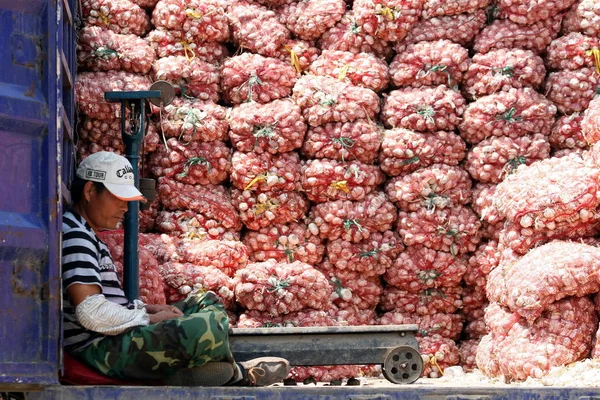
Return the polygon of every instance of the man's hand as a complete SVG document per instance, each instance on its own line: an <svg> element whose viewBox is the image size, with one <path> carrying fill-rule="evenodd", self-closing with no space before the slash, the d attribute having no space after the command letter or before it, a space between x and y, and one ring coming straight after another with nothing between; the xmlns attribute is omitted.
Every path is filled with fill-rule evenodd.
<svg viewBox="0 0 600 400"><path fill-rule="evenodd" d="M174 319L178 318L180 316L175 313L168 311L161 311L159 312L154 314L150 314L148 315L150 324L154 324L162 321Z"/></svg>
<svg viewBox="0 0 600 400"><path fill-rule="evenodd" d="M168 311L174 313L179 315L177 316L183 316L183 314L181 310L174 306L166 305L153 305L147 304L145 307L148 314L156 314L162 311Z"/></svg>
<svg viewBox="0 0 600 400"><path fill-rule="evenodd" d="M174 306L164 305L146 305L146 311L148 312L149 320L150 324L154 324L166 320L175 319L184 315L181 310Z"/></svg>

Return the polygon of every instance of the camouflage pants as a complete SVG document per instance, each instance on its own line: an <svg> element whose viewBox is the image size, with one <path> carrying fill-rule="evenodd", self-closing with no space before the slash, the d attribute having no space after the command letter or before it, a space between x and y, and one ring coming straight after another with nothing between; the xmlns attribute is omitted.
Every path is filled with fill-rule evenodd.
<svg viewBox="0 0 600 400"><path fill-rule="evenodd" d="M179 369L199 366L209 361L224 361L234 363L229 344L228 327L228 317L220 300L213 292L191 295L187 300L174 304L183 312L184 316L150 325L137 327L120 335L108 336L72 354L85 364L105 375L116 378L143 380L159 380L173 374Z"/></svg>

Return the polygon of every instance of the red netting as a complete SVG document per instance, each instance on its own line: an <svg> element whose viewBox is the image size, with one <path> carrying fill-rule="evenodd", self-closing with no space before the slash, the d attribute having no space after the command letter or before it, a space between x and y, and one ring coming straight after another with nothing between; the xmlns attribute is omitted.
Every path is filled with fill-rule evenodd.
<svg viewBox="0 0 600 400"><path fill-rule="evenodd" d="M267 192L292 191L300 189L301 168L300 159L297 153L292 152L273 155L269 153L256 154L252 152L248 153L244 153L237 151L233 154L232 163L231 183L240 190L246 190L258 193Z"/></svg>
<svg viewBox="0 0 600 400"><path fill-rule="evenodd" d="M465 205L471 201L471 188L472 184L470 176L464 169L443 164L436 164L430 167L424 168L407 175L390 179L386 184L386 193L389 199L394 202L397 207L405 211L416 211L423 207L432 210L438 208L446 208L455 205Z"/></svg>
<svg viewBox="0 0 600 400"><path fill-rule="evenodd" d="M236 46L264 55L272 53L285 43L290 39L290 32L283 23L279 21L278 16L275 12L259 5L243 1L231 1L227 7L227 15L231 29L233 42Z"/></svg>
<svg viewBox="0 0 600 400"><path fill-rule="evenodd" d="M598 168L592 163L583 159L579 155L574 154L566 157L543 160L528 166L522 166L497 186L494 202L501 216L505 216L508 221L502 236L505 245L523 254L536 243L555 238L590 236L599 218L596 209L600 203L598 196Z"/></svg>
<svg viewBox="0 0 600 400"><path fill-rule="evenodd" d="M422 16L425 19L437 16L444 16L449 15L451 16L464 13L469 13L481 9L485 9L491 2L491 0L425 0Z"/></svg>
<svg viewBox="0 0 600 400"><path fill-rule="evenodd" d="M482 30L476 38L473 47L474 51L478 53L486 53L494 49L517 49L531 50L537 54L542 53L555 37L557 36L561 26L562 14L557 16L536 22L530 25L521 25L509 20L503 19L496 20Z"/></svg>
<svg viewBox="0 0 600 400"><path fill-rule="evenodd" d="M583 119L583 115L576 113L574 114L562 116L557 119L548 138L549 142L553 149L586 149L588 144L583 136L581 129L581 122Z"/></svg>
<svg viewBox="0 0 600 400"><path fill-rule="evenodd" d="M459 136L451 132L441 131L431 134L420 133L401 128L384 131L379 158L380 168L389 176L400 176L434 164L458 165L466 156L466 144Z"/></svg>
<svg viewBox="0 0 600 400"><path fill-rule="evenodd" d="M235 229L225 227L222 222L190 210L184 211L159 211L155 224L157 231L180 237L190 238L211 239L239 240L239 232Z"/></svg>
<svg viewBox="0 0 600 400"><path fill-rule="evenodd" d="M331 291L327 278L319 271L307 264L297 261L290 263L280 263L273 260L250 264L245 268L237 272L234 278L236 301L248 310L256 310L269 313L274 316L282 315L308 308L319 309L328 309L331 303L330 297Z"/></svg>
<svg viewBox="0 0 600 400"><path fill-rule="evenodd" d="M193 264L199 266L213 267L224 273L232 278L236 271L246 267L248 263L248 250L245 245L238 241L226 240L199 240L179 239L175 242L177 247L176 252L171 261L176 261L175 258L180 262Z"/></svg>
<svg viewBox="0 0 600 400"><path fill-rule="evenodd" d="M483 317L481 317L466 324L463 333L464 337L470 338L466 340L475 340L479 341L483 337L489 333L489 329L487 326ZM475 361L475 353L472 354L473 360L472 358L473 364Z"/></svg>
<svg viewBox="0 0 600 400"><path fill-rule="evenodd" d="M370 310L359 309L358 307L351 305L344 308L340 308L332 304L328 311L328 313L342 326L364 326L377 325L377 315L374 309Z"/></svg>
<svg viewBox="0 0 600 400"><path fill-rule="evenodd" d="M373 122L366 120L357 120L357 121L342 123L328 123L324 125L315 127L310 127L306 135L302 148L302 153L305 157L312 158L327 158L342 161L350 161L357 160L364 163L370 164L377 159L379 149L381 145L381 138L383 131L380 127Z"/></svg>
<svg viewBox="0 0 600 400"><path fill-rule="evenodd" d="M357 243L353 243L342 239L332 240L327 242L327 256L329 260L338 269L358 272L365 276L372 276L383 275L387 269L391 267L397 255L405 249L398 234L390 230L382 233L373 233L369 238Z"/></svg>
<svg viewBox="0 0 600 400"><path fill-rule="evenodd" d="M331 299L334 304L341 308L346 308L350 305L360 309L374 309L377 305L383 292L382 284L378 276L374 276L368 277L359 272L338 269L326 259L317 267L329 280L332 290Z"/></svg>
<svg viewBox="0 0 600 400"><path fill-rule="evenodd" d="M389 80L389 69L386 62L372 54L366 53L355 54L351 52L347 51L323 50L322 54L311 65L308 72L315 75L326 76L330 76L342 81L348 82L354 85L364 87L379 92L387 87Z"/></svg>
<svg viewBox="0 0 600 400"><path fill-rule="evenodd" d="M274 52L270 52L265 55L276 58L288 63L294 67L298 73L301 73L309 68L310 64L316 60L321 52L320 48L316 47L315 43L311 41L306 41L294 39L291 39L284 44Z"/></svg>
<svg viewBox="0 0 600 400"><path fill-rule="evenodd" d="M250 53L244 53L226 60L221 67L221 86L224 100L232 104L239 104L253 101L264 104L274 100L284 98L290 95L296 81L297 73L295 68L287 63L278 59Z"/></svg>
<svg viewBox="0 0 600 400"><path fill-rule="evenodd" d="M190 293L198 291L202 292L207 291L214 291L221 299L225 307L230 310L234 310L235 306L233 287L233 280L224 273L214 267L199 266L189 263L168 262L158 267L165 284L165 291L168 305L185 299Z"/></svg>
<svg viewBox="0 0 600 400"><path fill-rule="evenodd" d="M288 100L279 99L266 104L258 104L253 102L241 104L232 108L229 118L230 130L229 134L234 147L243 152L266 153L276 154L288 152L301 147L307 129L307 125L302 116L300 107Z"/></svg>
<svg viewBox="0 0 600 400"><path fill-rule="evenodd" d="M467 285L485 288L487 281L487 275L495 268L499 265L500 259L500 253L497 241L490 241L481 244L469 259L468 268L463 278Z"/></svg>
<svg viewBox="0 0 600 400"><path fill-rule="evenodd" d="M543 59L530 50L514 49L503 49L492 50L485 54L475 54L464 79L463 90L470 98L476 98L500 91L508 91L512 88L519 88L529 87L538 89L544 80L546 73Z"/></svg>
<svg viewBox="0 0 600 400"><path fill-rule="evenodd" d="M573 32L556 39L548 46L546 57L546 62L549 68L553 70L576 70L584 67L591 68L596 68L596 61L591 50L600 48L600 38L588 36L575 32Z"/></svg>
<svg viewBox="0 0 600 400"><path fill-rule="evenodd" d="M463 319L461 315L457 314L452 314L438 313L430 315L420 315L408 313L392 312L387 312L380 317L379 322L382 325L391 325L414 324L418 325L417 337L426 337L432 335L437 335L454 340L458 340L463 328Z"/></svg>
<svg viewBox="0 0 600 400"><path fill-rule="evenodd" d="M596 277L595 272L598 268L597 261L600 257L600 249L586 244L560 241L554 241L545 245L535 248L509 267L505 268L504 279L504 285L508 289L505 299L489 298L493 301L506 300L502 303L529 321L536 320L550 304L569 296L583 296L600 291L600 280Z"/></svg>
<svg viewBox="0 0 600 400"><path fill-rule="evenodd" d="M320 238L334 240L340 238L355 243L368 238L375 232L383 232L391 229L393 223L396 219L396 209L383 193L375 192L368 195L361 201L346 201L342 200L332 201L315 205L310 211L309 219L318 229Z"/></svg>
<svg viewBox="0 0 600 400"><path fill-rule="evenodd" d="M408 246L404 252L400 254L391 267L387 269L384 278L387 283L396 287L413 292L419 292L429 288L448 287L459 285L467 269L467 257L456 257L449 253L430 249L423 246L415 245L417 246Z"/></svg>
<svg viewBox="0 0 600 400"><path fill-rule="evenodd" d="M459 355L460 359L459 363L463 368L464 372L471 372L477 368L476 361L476 354L480 340L481 339L470 339L461 341L459 345Z"/></svg>
<svg viewBox="0 0 600 400"><path fill-rule="evenodd" d="M499 0L498 8L501 8L503 15L512 21L525 25L530 25L540 21L549 19L556 16L573 5L576 0L526 0L522 1L504 0Z"/></svg>
<svg viewBox="0 0 600 400"><path fill-rule="evenodd" d="M437 335L418 338L420 353L424 363L424 368L421 376L435 378L443 376L444 370L451 366L459 365L459 351L457 345L453 340Z"/></svg>
<svg viewBox="0 0 600 400"><path fill-rule="evenodd" d="M469 68L470 60L467 49L456 43L446 40L439 40L432 42L420 42L415 44L399 45L395 47L396 55L390 65L390 75L392 83L397 87L408 86L418 87L425 86L434 86L443 84L452 88L462 84L464 74Z"/></svg>
<svg viewBox="0 0 600 400"><path fill-rule="evenodd" d="M429 315L437 313L445 313L452 314L462 307L463 302L461 298L463 290L461 286L433 288L414 293L392 286L388 286L384 290L379 307L383 311L394 311L404 313L415 313L419 315Z"/></svg>
<svg viewBox="0 0 600 400"><path fill-rule="evenodd" d="M600 98L596 98L591 101L587 110L585 111L584 116L581 122L581 129L583 137L588 144L592 145L600 141Z"/></svg>
<svg viewBox="0 0 600 400"><path fill-rule="evenodd" d="M344 163L338 161L322 159L324 160L315 159L306 161L302 168L300 181L302 189L312 202L319 203L336 200L350 200L359 201L364 199L366 195L372 192L381 184L385 181L384 175L381 171L378 166L364 164L357 161Z"/></svg>
<svg viewBox="0 0 600 400"><path fill-rule="evenodd" d="M80 4L83 20L85 26L96 26L104 28L120 34L133 34L138 36L142 36L150 29L150 18L142 8L136 4L128 0L82 0Z"/></svg>
<svg viewBox="0 0 600 400"><path fill-rule="evenodd" d="M152 13L152 22L157 28L161 28L169 30L179 30L185 33L185 38L191 42L200 41L209 42L214 41L218 42L228 40L230 31L225 10L225 3L219 0L160 0L157 4Z"/></svg>
<svg viewBox="0 0 600 400"><path fill-rule="evenodd" d="M308 210L309 204L304 195L298 192L276 192L254 193L248 190L232 189L232 196L234 204L240 215L242 221L248 229L255 230L277 224L284 224L299 220L305 215Z"/></svg>
<svg viewBox="0 0 600 400"><path fill-rule="evenodd" d="M370 53L382 59L388 59L392 54L392 44L382 39L372 36L361 27L357 22L352 11L348 11L337 24L324 33L319 40L318 45L323 50L331 50L348 51L355 54L364 53Z"/></svg>
<svg viewBox="0 0 600 400"><path fill-rule="evenodd" d="M189 58L196 58L209 63L220 63L230 56L229 50L223 43L211 41L212 42L206 42L200 39L186 36L186 32L179 30L175 30L162 28L158 28L149 32L145 39L154 50L156 52L156 56L162 58L170 56L185 56Z"/></svg>
<svg viewBox="0 0 600 400"><path fill-rule="evenodd" d="M600 11L595 0L578 0L565 15L562 28L563 32L580 32L586 35L594 37L600 36Z"/></svg>
<svg viewBox="0 0 600 400"><path fill-rule="evenodd" d="M540 133L548 136L554 123L554 118L557 112L557 107L542 95L530 88L511 89L507 92L501 92L483 97L470 104L463 115L463 120L459 127L461 137L470 143L474 144L493 136L506 136L514 139L529 134Z"/></svg>
<svg viewBox="0 0 600 400"><path fill-rule="evenodd" d="M121 35L109 30L105 30L99 27L89 26L82 29L79 33L79 39L77 43L77 58L78 66L81 70L102 71L122 71L145 74L150 71L152 64L155 60L155 55L153 49L147 44L145 40L135 35Z"/></svg>
<svg viewBox="0 0 600 400"><path fill-rule="evenodd" d="M334 366L323 366L301 367L294 367L292 368L288 377L297 382L305 382L309 383L314 381L319 382L325 382L340 381L344 379L359 377L361 375L360 366L356 365L338 365Z"/></svg>
<svg viewBox="0 0 600 400"><path fill-rule="evenodd" d="M339 21L345 13L346 7L344 0L307 0L305 1L291 2L278 9L277 12L279 19L290 31L296 37L303 40L317 40L325 32Z"/></svg>
<svg viewBox="0 0 600 400"><path fill-rule="evenodd" d="M398 43L403 45L427 41L448 40L466 47L470 45L481 29L485 26L487 17L485 10L478 10L472 13L432 17L428 19L422 19L416 23L406 37Z"/></svg>
<svg viewBox="0 0 600 400"><path fill-rule="evenodd" d="M397 229L406 246L421 244L432 249L445 251L455 255L475 251L481 237L481 224L476 214L471 209L459 205L448 208L428 210L424 207L415 212L399 211Z"/></svg>
<svg viewBox="0 0 600 400"><path fill-rule="evenodd" d="M496 184L502 181L506 176L511 174L521 165L529 165L539 160L545 159L550 156L550 145L547 137L541 134L531 134L516 138L510 138L505 136L488 138L480 142L471 149L467 156L465 167L471 176L478 181Z"/></svg>
<svg viewBox="0 0 600 400"><path fill-rule="evenodd" d="M494 197L495 195L496 185L481 183L477 183L473 189L473 194L471 206L474 211L480 216L481 220L491 224L497 224L503 221L503 217L500 216L497 209L493 204Z"/></svg>
<svg viewBox="0 0 600 400"><path fill-rule="evenodd" d="M165 209L170 210L194 211L207 217L207 218L219 221L224 226L233 230L241 230L241 222L233 205L229 191L224 186L208 185L204 186L198 185L189 185L166 178L159 178L157 190L158 196Z"/></svg>
<svg viewBox="0 0 600 400"><path fill-rule="evenodd" d="M550 305L547 311L532 323L528 323L523 319L496 304L491 304L486 313L486 321L492 333L483 338L478 350L476 359L478 368L489 377L502 375L508 380L524 380L529 377L540 378L548 373L552 367L565 365L580 360L589 354L593 336L597 328L598 322L593 303L586 297L565 299Z"/></svg>
<svg viewBox="0 0 600 400"><path fill-rule="evenodd" d="M184 94L190 96L206 101L218 102L220 98L220 73L218 67L199 58L190 58L183 56L168 56L155 61L152 68L152 72L154 80L165 80L169 82Z"/></svg>
<svg viewBox="0 0 600 400"><path fill-rule="evenodd" d="M384 40L393 42L403 39L410 30L421 14L425 0L354 0L352 10L356 19L357 24L367 33Z"/></svg>
<svg viewBox="0 0 600 400"><path fill-rule="evenodd" d="M175 138L169 138L165 146L159 146L156 152L152 153L148 161L151 172L157 177L167 177L184 183L205 185L212 184L216 185L226 180L231 169L231 149L227 147L225 143L219 141L207 142L193 141L187 144L181 143Z"/></svg>
<svg viewBox="0 0 600 400"><path fill-rule="evenodd" d="M119 103L108 103L104 98L104 93L114 91L133 91L148 90L151 84L150 80L145 76L138 75L126 72L108 71L110 72L82 72L77 74L75 84L76 103L80 112L92 118L96 118L106 120L120 118L121 112L121 107Z"/></svg>
<svg viewBox="0 0 600 400"><path fill-rule="evenodd" d="M166 106L161 110L160 127L165 137L173 137L177 138L184 143L188 143L192 141L213 141L218 140L223 141L228 139L228 130L229 126L227 116L227 108L209 101L204 101L186 98L187 99L175 98L172 103Z"/></svg>
<svg viewBox="0 0 600 400"><path fill-rule="evenodd" d="M318 326L323 327L340 325L326 311L320 310L314 310L308 309L277 316L273 316L266 312L262 312L254 310L248 310L240 314L236 328L259 328L282 327L307 327Z"/></svg>
<svg viewBox="0 0 600 400"><path fill-rule="evenodd" d="M299 222L293 222L285 225L281 224L269 226L256 231L249 231L244 235L243 242L248 247L251 260L258 262L265 261L271 258L281 262L292 262L297 260L308 264L314 266L318 265L321 261L325 252L325 247L318 235L312 233L306 224Z"/></svg>
<svg viewBox="0 0 600 400"><path fill-rule="evenodd" d="M381 116L382 122L389 128L404 128L416 131L434 132L439 131L453 131L458 125L466 107L466 102L460 93L450 89L444 85L435 87L413 88L407 88L391 91L388 95L384 95Z"/></svg>
<svg viewBox="0 0 600 400"><path fill-rule="evenodd" d="M561 113L568 114L585 111L589 105L590 101L595 97L600 86L600 74L596 73L595 69L587 67L572 71L566 70L550 73L544 85L544 88L547 98L553 102Z"/></svg>
<svg viewBox="0 0 600 400"><path fill-rule="evenodd" d="M293 90L293 100L301 107L303 115L310 126L319 126L331 122L348 122L360 119L371 119L380 111L379 99L376 93L369 89L358 87L329 76L304 75L297 80Z"/></svg>
<svg viewBox="0 0 600 400"><path fill-rule="evenodd" d="M139 299L147 304L166 304L165 292L165 288L159 272L159 266L157 260L149 250L145 248L140 240L138 249L139 283ZM124 240L124 233L121 229L116 231L104 231L98 233L98 238L104 242L108 247L116 267L119 280L122 286L123 278Z"/></svg>

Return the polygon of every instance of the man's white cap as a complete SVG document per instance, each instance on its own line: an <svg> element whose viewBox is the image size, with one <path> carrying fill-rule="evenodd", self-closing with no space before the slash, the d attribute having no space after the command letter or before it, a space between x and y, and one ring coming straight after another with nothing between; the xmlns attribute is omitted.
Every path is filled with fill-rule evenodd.
<svg viewBox="0 0 600 400"><path fill-rule="evenodd" d="M130 162L124 157L112 152L102 151L93 154L84 159L80 164L77 170L76 175L80 178L89 181L100 182L104 184L108 191L118 198L125 201L132 201L136 200L147 201L135 186L133 169Z"/></svg>

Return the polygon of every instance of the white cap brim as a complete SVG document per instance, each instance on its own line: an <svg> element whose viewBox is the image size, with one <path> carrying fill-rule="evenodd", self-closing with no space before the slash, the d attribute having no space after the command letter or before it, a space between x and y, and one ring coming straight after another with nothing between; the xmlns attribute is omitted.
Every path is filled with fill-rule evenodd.
<svg viewBox="0 0 600 400"><path fill-rule="evenodd" d="M135 186L131 185L122 185L110 183L104 183L104 186L116 197L122 200L127 201L141 201L146 202L147 200Z"/></svg>

